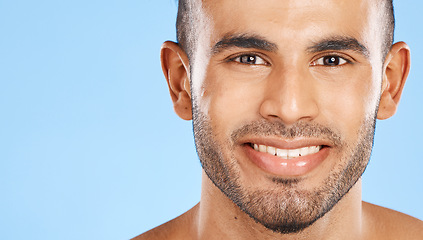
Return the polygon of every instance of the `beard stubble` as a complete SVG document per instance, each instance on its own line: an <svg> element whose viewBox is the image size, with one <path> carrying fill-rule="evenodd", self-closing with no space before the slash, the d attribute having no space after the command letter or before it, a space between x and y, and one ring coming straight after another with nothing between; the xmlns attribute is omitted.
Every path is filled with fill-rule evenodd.
<svg viewBox="0 0 423 240"><path fill-rule="evenodd" d="M224 144L219 144L213 130L211 123L204 114L199 111L194 101L193 104L193 126L196 148L203 170L216 187L244 212L254 220L272 231L284 234L297 233L308 227L327 213L343 198L361 177L369 162L373 144L375 125L375 115L364 120L358 132L358 138L354 143L344 142L339 133L327 127L314 123L299 122L288 128L280 122L270 122L263 120L250 123L241 127L234 131ZM300 137L316 137L326 139L343 152L340 163L345 163L340 169L332 171L324 180L322 185L312 190L303 190L295 188L300 180L296 179L285 179L277 177L271 178L276 187L272 189L249 190L247 186L242 185L236 165L237 161L233 153L238 138L248 135L261 136L277 136L289 139ZM225 156L223 149L230 153L229 156ZM226 150L224 146L229 146Z"/></svg>

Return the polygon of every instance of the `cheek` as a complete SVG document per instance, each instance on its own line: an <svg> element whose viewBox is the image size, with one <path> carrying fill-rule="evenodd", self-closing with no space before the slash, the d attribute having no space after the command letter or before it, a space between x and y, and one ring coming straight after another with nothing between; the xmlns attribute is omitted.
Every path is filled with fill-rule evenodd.
<svg viewBox="0 0 423 240"><path fill-rule="evenodd" d="M366 118L373 117L375 113L377 105L377 81L373 80L373 75L371 71L363 68L348 74L338 77L336 82L329 82L320 85L319 96L320 101L319 106L322 115L326 117L333 124L346 132L347 136L355 136L363 123Z"/></svg>
<svg viewBox="0 0 423 240"><path fill-rule="evenodd" d="M200 110L209 117L214 129L229 134L232 130L252 121L257 119L261 100L263 97L264 85L260 84L262 77L257 75L239 74L239 72L235 74L231 71L221 68L209 69L203 82L202 90L199 95Z"/></svg>

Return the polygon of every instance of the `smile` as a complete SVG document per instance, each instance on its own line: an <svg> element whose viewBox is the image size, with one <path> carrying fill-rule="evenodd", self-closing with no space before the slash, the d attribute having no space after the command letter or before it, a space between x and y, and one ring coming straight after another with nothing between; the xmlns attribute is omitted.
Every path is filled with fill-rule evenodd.
<svg viewBox="0 0 423 240"><path fill-rule="evenodd" d="M285 159L291 159L299 157L303 157L309 155L317 153L321 150L323 146L322 145L318 146L312 146L294 149L281 149L270 146L262 145L251 143L250 144L251 146L255 151L265 153Z"/></svg>

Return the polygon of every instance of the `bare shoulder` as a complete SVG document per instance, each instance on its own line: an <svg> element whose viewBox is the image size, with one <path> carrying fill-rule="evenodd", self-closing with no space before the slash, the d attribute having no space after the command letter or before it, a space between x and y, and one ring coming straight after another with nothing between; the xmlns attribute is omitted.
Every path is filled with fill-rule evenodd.
<svg viewBox="0 0 423 240"><path fill-rule="evenodd" d="M156 240L161 239L165 240L170 239L178 239L174 237L176 234L174 230L175 228L173 222L177 219L174 219L170 221L163 224L144 233L130 240Z"/></svg>
<svg viewBox="0 0 423 240"><path fill-rule="evenodd" d="M196 210L196 206L191 209L180 216L163 224L144 233L130 240L177 240L182 239L187 240L191 239L191 234L192 230L194 213Z"/></svg>
<svg viewBox="0 0 423 240"><path fill-rule="evenodd" d="M420 240L423 239L423 221L403 213L397 211L372 204L363 201L363 211L367 219L368 226L370 231L374 233L377 237L374 239L404 239L411 240L416 239Z"/></svg>

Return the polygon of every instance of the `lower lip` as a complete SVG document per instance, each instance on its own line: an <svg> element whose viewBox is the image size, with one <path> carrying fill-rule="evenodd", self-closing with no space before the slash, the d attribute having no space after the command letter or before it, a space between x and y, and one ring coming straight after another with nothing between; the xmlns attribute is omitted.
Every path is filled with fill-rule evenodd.
<svg viewBox="0 0 423 240"><path fill-rule="evenodd" d="M259 152L253 149L249 144L245 144L244 148L247 155L252 162L257 166L263 170L271 174L279 176L291 177L300 176L304 175L310 172L326 159L329 153L329 147L322 148L319 152L305 156L290 159L286 159L268 154L268 153Z"/></svg>

